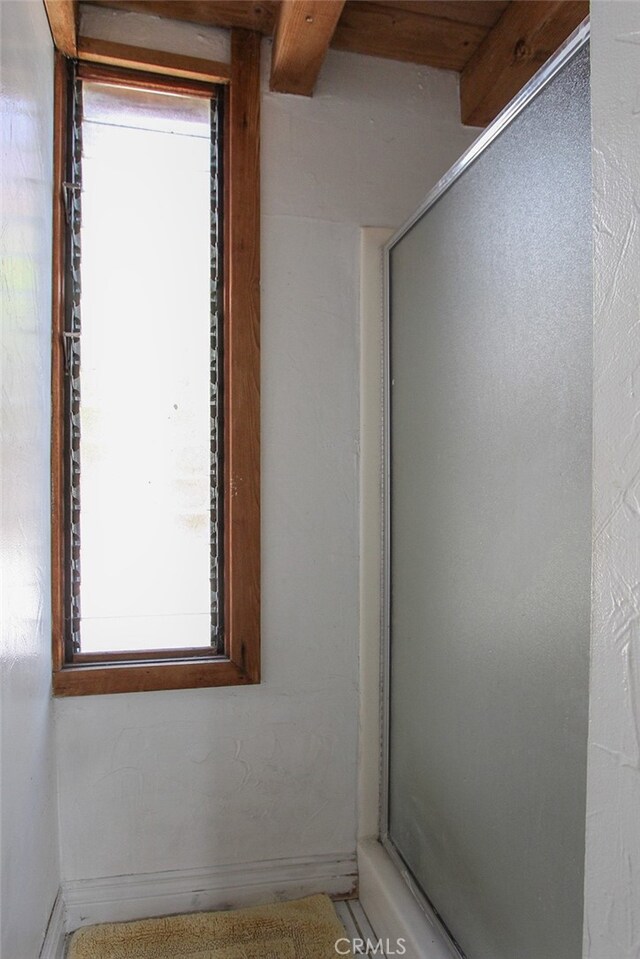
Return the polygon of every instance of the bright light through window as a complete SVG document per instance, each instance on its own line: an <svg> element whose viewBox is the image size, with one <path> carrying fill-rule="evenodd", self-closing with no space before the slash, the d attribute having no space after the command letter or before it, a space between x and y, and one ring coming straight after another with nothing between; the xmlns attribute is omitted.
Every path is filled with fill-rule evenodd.
<svg viewBox="0 0 640 959"><path fill-rule="evenodd" d="M81 286L79 360L80 564L80 652L211 647L217 584L212 572L212 539L215 547L215 490L217 427L211 416L216 407L215 354L212 350L211 249L211 102L204 98L138 90L84 81L82 87L81 231Z"/></svg>

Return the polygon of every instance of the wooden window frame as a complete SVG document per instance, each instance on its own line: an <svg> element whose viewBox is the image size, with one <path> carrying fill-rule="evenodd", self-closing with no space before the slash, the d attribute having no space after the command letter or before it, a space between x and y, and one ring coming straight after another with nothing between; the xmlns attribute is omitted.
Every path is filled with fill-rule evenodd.
<svg viewBox="0 0 640 959"><path fill-rule="evenodd" d="M64 326L67 229L62 185L66 174L68 73L65 57L58 52L55 60L52 361L52 584L53 691L56 696L88 695L260 683L260 231L259 200L260 34L235 28L231 36L231 68L212 62L208 84L226 84L223 174L223 534L223 596L224 654L214 656L207 650L163 650L131 663L134 654L79 654L73 663L65 661L65 588L67 572L65 524L65 421L63 332ZM207 89L206 61L198 61L198 75L185 76L185 59L164 53L155 60L147 51L111 43L82 55L83 45L78 42L78 59L85 75L120 77L122 82L145 76L146 86L185 92Z"/></svg>

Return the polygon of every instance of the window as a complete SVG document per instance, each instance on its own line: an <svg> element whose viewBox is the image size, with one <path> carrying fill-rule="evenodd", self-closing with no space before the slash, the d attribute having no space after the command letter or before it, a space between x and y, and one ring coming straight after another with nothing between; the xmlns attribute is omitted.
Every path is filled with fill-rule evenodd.
<svg viewBox="0 0 640 959"><path fill-rule="evenodd" d="M250 683L259 681L259 535L257 189L257 56L252 34L235 35L229 86L58 59L56 83L56 172L59 194L54 207L53 506L54 692L69 695Z"/></svg>

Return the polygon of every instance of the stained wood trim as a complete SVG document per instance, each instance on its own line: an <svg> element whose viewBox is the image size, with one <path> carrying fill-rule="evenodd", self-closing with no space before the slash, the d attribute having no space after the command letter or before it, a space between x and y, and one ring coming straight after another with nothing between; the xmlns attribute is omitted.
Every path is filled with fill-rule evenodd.
<svg viewBox="0 0 640 959"><path fill-rule="evenodd" d="M260 236L259 179L260 33L233 30L231 76L226 96L223 217L224 227L223 393L224 397L224 656L208 657L198 649L189 660L181 650L168 657L162 650L154 663L97 663L91 654L81 654L65 663L65 438L64 368L61 344L63 331L67 233L62 189L67 167L67 106L69 98L68 64L60 54L56 54L55 77L53 307L52 442L53 689L56 696L69 696L259 683L260 677L260 361L259 340ZM120 76L127 84L137 80L151 86L139 73L107 67L81 64L78 70L85 76L107 77ZM196 83L178 77L173 90ZM157 79L157 85L166 88L168 81Z"/></svg>
<svg viewBox="0 0 640 959"><path fill-rule="evenodd" d="M461 120L466 125L484 126L490 123L586 17L589 12L589 0L512 0L502 16L476 51L462 72L460 82Z"/></svg>
<svg viewBox="0 0 640 959"><path fill-rule="evenodd" d="M271 91L311 96L346 0L281 0L273 46L270 85Z"/></svg>
<svg viewBox="0 0 640 959"><path fill-rule="evenodd" d="M78 0L43 0L53 39L56 49L68 57L76 57L76 52L78 13Z"/></svg>
<svg viewBox="0 0 640 959"><path fill-rule="evenodd" d="M143 664L147 665L158 660L171 660L175 662L197 659L219 660L225 658L213 655L211 647L187 647L179 649L157 649L137 650L133 652L113 651L107 651L92 653L74 653L72 665L77 666L96 664Z"/></svg>
<svg viewBox="0 0 640 959"><path fill-rule="evenodd" d="M53 229L52 252L52 362L51 491L52 629L53 646L52 651L53 668L55 672L63 667L65 658L65 590L66 572L65 551L65 409L63 340L65 297L66 256L67 233L63 189L62 185L66 178L67 152L67 115L69 95L69 81L68 62L60 52L56 51L54 67L54 132L53 155Z"/></svg>
<svg viewBox="0 0 640 959"><path fill-rule="evenodd" d="M254 683L260 678L260 56L261 36L254 31L232 30L232 74L228 97L228 122L226 142L225 241L225 318L223 339L224 361L224 517L225 631L230 659L241 667Z"/></svg>
<svg viewBox="0 0 640 959"><path fill-rule="evenodd" d="M250 684L253 680L233 662L225 660L177 662L173 661L139 665L78 666L67 667L53 674L53 692L57 696L93 695L204 687Z"/></svg>
<svg viewBox="0 0 640 959"><path fill-rule="evenodd" d="M173 79L168 76L141 71L87 62L79 62L77 66L77 76L82 79L108 83L116 86L133 87L138 87L143 89L202 97L209 99L220 89L219 85L180 78Z"/></svg>
<svg viewBox="0 0 640 959"><path fill-rule="evenodd" d="M81 36L78 40L77 56L78 60L150 72L157 74L209 83L228 83L231 75L230 65L226 63L134 46L121 43Z"/></svg>

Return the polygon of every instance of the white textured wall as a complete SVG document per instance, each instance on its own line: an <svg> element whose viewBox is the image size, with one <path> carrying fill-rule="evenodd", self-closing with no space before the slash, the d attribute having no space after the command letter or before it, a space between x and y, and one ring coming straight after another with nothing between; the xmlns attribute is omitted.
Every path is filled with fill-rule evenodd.
<svg viewBox="0 0 640 959"><path fill-rule="evenodd" d="M359 226L399 224L475 135L458 124L457 78L452 74L332 51L313 99L263 94L263 321L262 325L263 465L263 684L257 687L147 693L57 701L62 863L65 879L145 872L355 850L358 705L358 644ZM269 45L264 42L264 85L267 89Z"/></svg>
<svg viewBox="0 0 640 959"><path fill-rule="evenodd" d="M2 173L2 462L2 630L0 642L1 750L1 954L4 959L33 959L37 957L59 882L50 674L49 523L50 324L52 125L52 44L42 2L0 2L1 39Z"/></svg>
<svg viewBox="0 0 640 959"><path fill-rule="evenodd" d="M640 108L640 3L595 0L592 6L592 75L595 325L594 350L594 518L593 609L587 831L584 959L640 959L640 490Z"/></svg>
<svg viewBox="0 0 640 959"><path fill-rule="evenodd" d="M90 6L80 3L80 33L84 36L96 39L116 40L140 47L171 52L178 54L228 62L230 55L230 31L202 27L188 22L174 21L168 30L166 21L159 17L146 14Z"/></svg>

